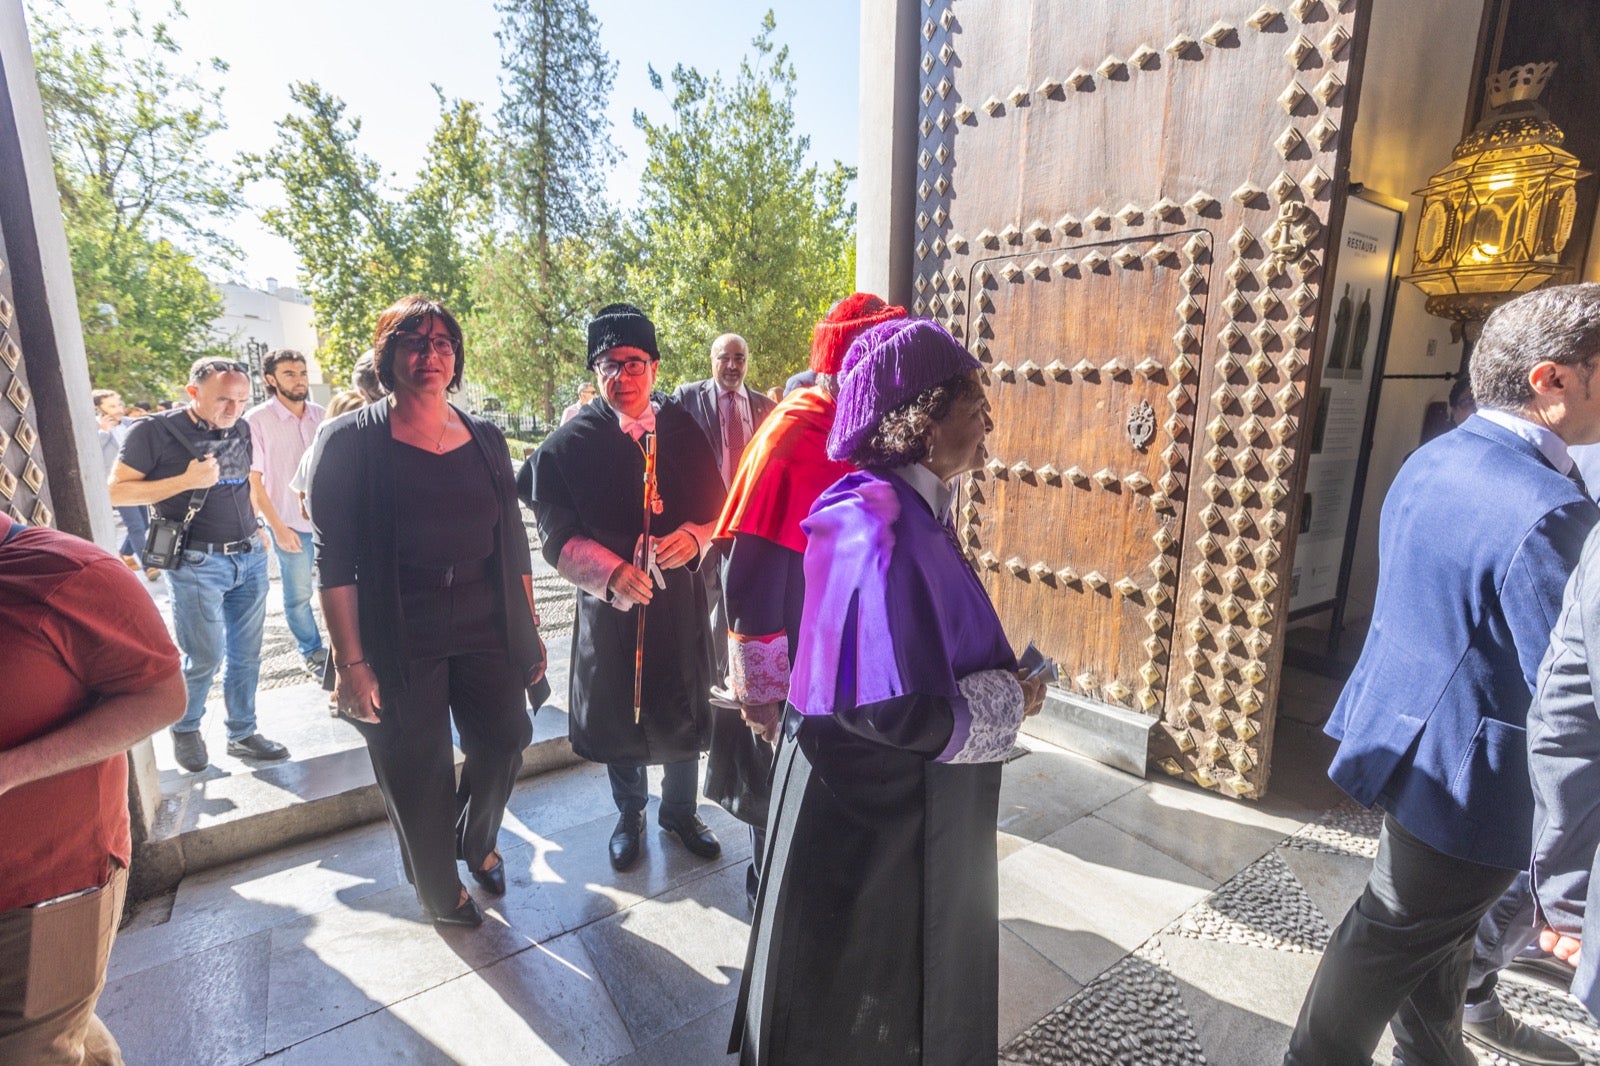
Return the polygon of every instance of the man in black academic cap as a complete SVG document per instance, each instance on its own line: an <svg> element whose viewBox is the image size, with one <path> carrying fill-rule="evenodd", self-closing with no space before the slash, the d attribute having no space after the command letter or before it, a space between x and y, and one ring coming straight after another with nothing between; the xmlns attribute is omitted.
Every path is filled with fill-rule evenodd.
<svg viewBox="0 0 1600 1066"><path fill-rule="evenodd" d="M588 760L606 763L620 819L610 842L610 862L619 871L633 866L641 852L647 799L646 766L665 765L658 824L676 835L691 852L707 860L720 855L720 842L697 814L699 754L708 746L713 659L705 586L697 574L724 499L723 483L706 436L680 405L653 390L660 358L652 322L632 304L613 304L602 308L588 327L588 366L595 374L601 402L592 402L551 434L532 459L531 499L545 559L578 589L570 681L570 738L575 751ZM659 505L646 521L643 493L647 451L654 445ZM639 611L645 612L640 714L635 722L634 685ZM644 569L633 564L641 537L648 537L650 559Z"/></svg>

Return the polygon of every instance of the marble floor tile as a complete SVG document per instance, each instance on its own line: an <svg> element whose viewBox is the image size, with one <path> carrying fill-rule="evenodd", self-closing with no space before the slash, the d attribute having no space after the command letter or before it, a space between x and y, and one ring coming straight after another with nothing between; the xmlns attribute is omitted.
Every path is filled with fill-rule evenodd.
<svg viewBox="0 0 1600 1066"><path fill-rule="evenodd" d="M645 1045L735 999L748 937L743 866L734 864L681 886L582 930L579 935L592 957L636 1045Z"/></svg>
<svg viewBox="0 0 1600 1066"><path fill-rule="evenodd" d="M119 1042L128 1064L175 1064L204 1063L208 1066L236 1066L257 1061L265 1051L270 933L263 932L185 956L107 983L96 1011Z"/></svg>
<svg viewBox="0 0 1600 1066"><path fill-rule="evenodd" d="M1006 926L1052 963L1081 984L1089 981L1216 888L1215 881L1099 819L1087 816L1000 862L1000 917Z"/></svg>
<svg viewBox="0 0 1600 1066"><path fill-rule="evenodd" d="M725 1066L732 1066L737 1061L727 1055L726 1050L736 1003L729 1001L711 1012L639 1048L634 1052L616 1061L610 1066Z"/></svg>
<svg viewBox="0 0 1600 1066"><path fill-rule="evenodd" d="M1144 785L1139 778L1056 748L1035 738L1025 737L1022 745L1031 749L1030 754L1004 765L997 826L1002 832L1028 840L1036 840Z"/></svg>
<svg viewBox="0 0 1600 1066"><path fill-rule="evenodd" d="M1147 784L1112 801L1096 811L1095 816L1219 882L1260 857L1315 815L1311 812L1275 813L1259 804L1247 803L1166 779L1153 779Z"/></svg>
<svg viewBox="0 0 1600 1066"><path fill-rule="evenodd" d="M1178 980L1183 1003L1209 1061L1230 1066L1281 1066L1291 1031L1320 956L1252 947L1239 944L1164 936L1159 941L1169 972Z"/></svg>
<svg viewBox="0 0 1600 1066"><path fill-rule="evenodd" d="M118 937L107 972L113 977L133 973L207 947L293 922L331 907L350 904L406 883L397 847L388 822L379 822L186 877L175 891L169 919Z"/></svg>
<svg viewBox="0 0 1600 1066"><path fill-rule="evenodd" d="M591 1064L601 1066L633 1051L628 1035L577 936L569 936L531 947L493 965L463 975L327 1033L297 1044L270 1061L311 1066L371 1062Z"/></svg>
<svg viewBox="0 0 1600 1066"><path fill-rule="evenodd" d="M1372 867L1372 860L1361 856L1339 855L1280 846L1275 853L1293 873L1331 928L1337 928L1349 909L1361 895Z"/></svg>
<svg viewBox="0 0 1600 1066"><path fill-rule="evenodd" d="M1038 1020L1075 994L1082 986L1026 943L1021 937L1003 925L1000 930L999 1005L998 1045L1004 1046Z"/></svg>
<svg viewBox="0 0 1600 1066"><path fill-rule="evenodd" d="M427 990L528 947L533 942L493 915L481 929L439 929L426 919L409 884L272 929L267 1043L270 1050L281 1049Z"/></svg>
<svg viewBox="0 0 1600 1066"><path fill-rule="evenodd" d="M599 764L582 763L542 775L515 790L509 802L502 832L526 841L537 835L546 837L591 821L613 809L605 767ZM659 796L659 781L655 793Z"/></svg>
<svg viewBox="0 0 1600 1066"><path fill-rule="evenodd" d="M503 857L507 864L507 895L492 905L516 929L533 941L547 940L595 922L717 869L736 865L742 873L750 852L748 832L718 808L702 805L701 816L717 830L724 847L722 857L709 863L689 854L678 841L656 830L653 813L649 811L643 856L633 869L619 873L610 866L608 843L615 819L608 815L545 837L534 835L529 843L505 849Z"/></svg>

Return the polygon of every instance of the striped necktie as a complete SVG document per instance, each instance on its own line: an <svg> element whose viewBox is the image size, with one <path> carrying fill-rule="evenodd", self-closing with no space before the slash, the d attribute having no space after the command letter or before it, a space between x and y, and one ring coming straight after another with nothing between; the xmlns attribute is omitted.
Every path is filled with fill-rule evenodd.
<svg viewBox="0 0 1600 1066"><path fill-rule="evenodd" d="M731 486L747 442L744 425L739 411L734 391L721 390L722 414L721 418L724 432L725 453L724 460L724 481Z"/></svg>

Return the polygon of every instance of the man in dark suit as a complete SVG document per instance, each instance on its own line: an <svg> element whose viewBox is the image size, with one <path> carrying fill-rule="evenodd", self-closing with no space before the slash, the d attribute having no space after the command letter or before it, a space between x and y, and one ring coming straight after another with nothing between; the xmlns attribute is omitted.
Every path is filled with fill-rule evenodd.
<svg viewBox="0 0 1600 1066"><path fill-rule="evenodd" d="M761 393L744 386L750 352L743 337L730 333L716 337L710 348L712 377L679 385L672 398L681 403L708 438L717 459L724 489L732 482L747 443L776 404ZM727 619L721 591L719 550L714 547L701 571L707 586L712 612L718 682L725 678L727 667Z"/></svg>
<svg viewBox="0 0 1600 1066"><path fill-rule="evenodd" d="M1528 715L1529 762L1536 802L1532 876L1541 914L1548 926L1545 947L1578 967L1571 990L1593 1014L1600 1016L1600 945L1590 944L1579 952L1582 941L1600 941L1600 932L1590 932L1591 916L1600 924L1600 878L1593 875L1600 838L1600 714L1595 703L1600 679L1600 531L1590 537L1566 591L1561 615L1539 675L1539 688Z"/></svg>
<svg viewBox="0 0 1600 1066"><path fill-rule="evenodd" d="M1366 889L1335 932L1306 996L1285 1061L1292 1065L1367 1066L1385 1024L1393 1022L1397 1061L1414 1066L1473 1065L1460 1028L1473 936L1480 919L1530 861L1534 802L1528 775L1525 721L1537 673L1557 618L1563 586L1600 511L1573 477L1567 445L1600 441L1600 381L1592 381L1600 348L1600 284L1538 290L1504 305L1490 316L1472 356L1470 376L1480 410L1458 429L1423 446L1402 467L1385 500L1380 525L1380 578L1369 639L1326 728L1340 743L1329 776L1358 802L1385 810L1378 852Z"/></svg>
<svg viewBox="0 0 1600 1066"><path fill-rule="evenodd" d="M717 457L725 486L731 483L744 449L760 424L775 405L769 398L744 386L749 360L748 346L742 337L729 333L716 338L710 349L712 374L709 378L680 385L673 396L682 403L706 435Z"/></svg>

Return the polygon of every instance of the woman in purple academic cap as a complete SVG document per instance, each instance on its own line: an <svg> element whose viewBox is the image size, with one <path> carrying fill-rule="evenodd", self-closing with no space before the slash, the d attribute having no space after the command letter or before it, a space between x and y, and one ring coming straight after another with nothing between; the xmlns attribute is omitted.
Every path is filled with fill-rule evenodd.
<svg viewBox="0 0 1600 1066"><path fill-rule="evenodd" d="M995 1061L998 1001L996 820L1002 761L1024 720L1043 703L1044 682L1019 680L1012 648L978 578L957 546L949 514L955 480L983 464L990 418L977 363L942 327L925 320L898 320L866 330L845 355L829 456L860 467L824 492L806 518L805 602L775 773L766 862L731 1042L743 1066L991 1064Z"/></svg>

